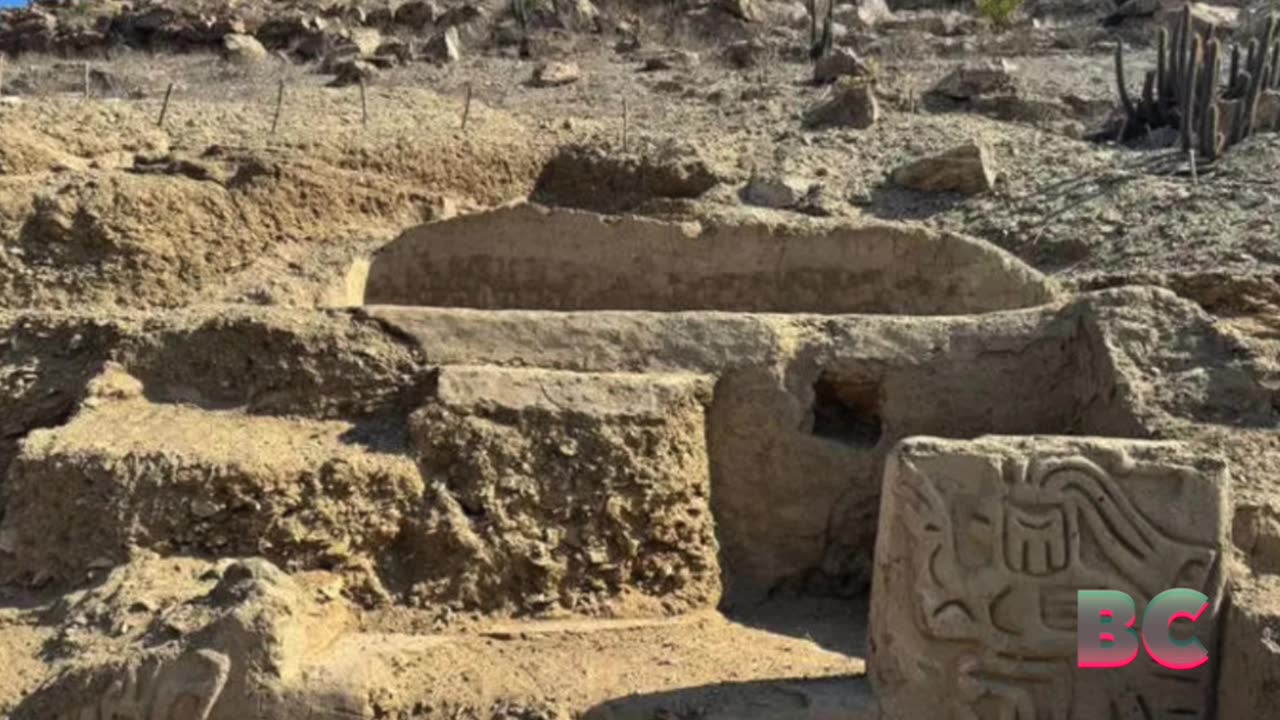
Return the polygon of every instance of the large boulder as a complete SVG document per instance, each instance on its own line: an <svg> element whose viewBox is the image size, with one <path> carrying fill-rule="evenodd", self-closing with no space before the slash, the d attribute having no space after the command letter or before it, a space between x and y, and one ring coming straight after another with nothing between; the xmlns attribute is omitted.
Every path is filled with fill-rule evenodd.
<svg viewBox="0 0 1280 720"><path fill-rule="evenodd" d="M253 36L241 34L228 34L223 39L223 56L225 60L233 64L242 65L251 65L265 61L269 55L264 46Z"/></svg>
<svg viewBox="0 0 1280 720"><path fill-rule="evenodd" d="M410 0L395 8L394 19L394 24L413 30L421 30L429 26L444 13L443 8L434 0Z"/></svg>
<svg viewBox="0 0 1280 720"><path fill-rule="evenodd" d="M435 34L422 46L421 57L425 60L439 64L457 62L461 56L461 46L457 27L449 27L441 32Z"/></svg>
<svg viewBox="0 0 1280 720"><path fill-rule="evenodd" d="M814 65L814 81L821 84L831 83L842 77L868 77L874 74L873 66L848 48L838 48L820 58Z"/></svg>
<svg viewBox="0 0 1280 720"><path fill-rule="evenodd" d="M1002 59L997 61L981 61L960 63L930 89L929 94L955 101L966 101L983 96L1012 93L1016 91L1016 84L1013 65Z"/></svg>
<svg viewBox="0 0 1280 720"><path fill-rule="evenodd" d="M343 87L372 82L378 75L378 68L373 64L361 59L348 59L336 62L330 70L336 77L328 83L328 87Z"/></svg>
<svg viewBox="0 0 1280 720"><path fill-rule="evenodd" d="M552 61L540 64L534 71L531 80L531 85L535 87L556 87L571 84L578 81L581 77L581 70L577 63Z"/></svg>
<svg viewBox="0 0 1280 720"><path fill-rule="evenodd" d="M795 177L771 175L759 175L751 178L741 191L740 196L744 203L755 206L779 209L797 207L806 196L814 184L810 181Z"/></svg>
<svg viewBox="0 0 1280 720"><path fill-rule="evenodd" d="M746 22L756 22L763 19L763 12L757 5L756 0L716 0L715 7L727 14L739 20Z"/></svg>
<svg viewBox="0 0 1280 720"><path fill-rule="evenodd" d="M894 183L904 188L928 192L951 192L969 194L976 194L989 191L994 187L995 173L988 148L975 140L937 155L923 158L907 164L893 171L891 178Z"/></svg>
<svg viewBox="0 0 1280 720"><path fill-rule="evenodd" d="M806 127L817 129L836 126L863 129L871 127L879 117L879 106L873 90L873 83L866 78L844 78L838 81L829 95L805 113L803 121Z"/></svg>

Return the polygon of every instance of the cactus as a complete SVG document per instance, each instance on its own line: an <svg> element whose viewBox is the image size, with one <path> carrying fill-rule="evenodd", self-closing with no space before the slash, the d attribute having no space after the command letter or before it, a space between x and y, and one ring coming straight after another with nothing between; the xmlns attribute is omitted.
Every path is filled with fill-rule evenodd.
<svg viewBox="0 0 1280 720"><path fill-rule="evenodd" d="M835 0L828 0L827 7L827 14L824 22L822 43L824 56L831 52L833 45L834 14Z"/></svg>
<svg viewBox="0 0 1280 720"><path fill-rule="evenodd" d="M1169 36L1166 28L1162 27L1158 30L1157 45L1157 57L1156 80L1157 100L1161 103L1166 102L1170 96L1170 92L1167 54Z"/></svg>
<svg viewBox="0 0 1280 720"><path fill-rule="evenodd" d="M1211 104L1203 117L1202 128L1199 140L1200 147L1199 152L1205 161L1210 162L1215 161L1218 148L1219 126L1219 112L1216 104Z"/></svg>
<svg viewBox="0 0 1280 720"><path fill-rule="evenodd" d="M1253 131L1256 121L1256 112L1266 73L1265 68L1255 74L1251 74L1251 80L1245 105L1244 125L1242 130L1238 135L1237 143L1242 140Z"/></svg>
<svg viewBox="0 0 1280 720"><path fill-rule="evenodd" d="M1280 41L1278 41L1273 44L1272 56L1272 64L1273 68L1280 68ZM1280 88L1280 72L1273 72L1272 77L1272 88Z"/></svg>
<svg viewBox="0 0 1280 720"><path fill-rule="evenodd" d="M1252 74L1247 70L1242 70L1240 74L1240 84L1244 87L1237 101L1231 135L1228 139L1228 145L1235 144L1243 140L1246 123L1248 99L1248 89L1252 83Z"/></svg>
<svg viewBox="0 0 1280 720"><path fill-rule="evenodd" d="M529 0L511 0L511 12L520 29L519 53L523 57L528 57L529 53L529 23L530 19Z"/></svg>
<svg viewBox="0 0 1280 720"><path fill-rule="evenodd" d="M811 54L816 54L816 49L818 46L818 41L817 0L806 0L806 5L810 20L810 45Z"/></svg>
<svg viewBox="0 0 1280 720"><path fill-rule="evenodd" d="M1189 152L1193 146L1195 114L1195 97L1196 83L1201 69L1202 57L1202 44L1200 36L1196 36L1192 39L1190 56L1185 60L1186 71L1183 78L1182 99L1180 113L1180 130L1183 152Z"/></svg>
<svg viewBox="0 0 1280 720"><path fill-rule="evenodd" d="M1221 55L1219 43L1214 39L1210 39L1206 44L1204 70L1200 85L1197 91L1197 108L1195 112L1195 117L1200 119L1202 124L1209 122L1210 112L1216 113L1216 107L1218 95L1218 83L1220 76ZM1210 131L1202 127L1201 133L1202 139L1202 147L1201 154L1208 158L1210 154L1204 153L1203 140L1205 133ZM1214 127L1209 137L1216 138L1218 128Z"/></svg>
<svg viewBox="0 0 1280 720"><path fill-rule="evenodd" d="M1229 91L1234 90L1238 86L1240 66L1240 50L1238 45L1233 45L1232 48L1228 84L1227 86Z"/></svg>
<svg viewBox="0 0 1280 720"><path fill-rule="evenodd" d="M1185 4L1181 15L1179 27L1179 35L1180 45L1178 53L1178 79L1182 78L1187 74L1189 61L1191 57L1193 33L1192 11L1190 4ZM1174 85L1177 92L1181 92L1185 88L1179 83Z"/></svg>
<svg viewBox="0 0 1280 720"><path fill-rule="evenodd" d="M1171 126L1178 130L1181 148L1187 152L1194 150L1207 161L1211 161L1252 133L1266 129L1258 111L1264 94L1280 88L1280 15L1269 16L1263 31L1244 45L1231 44L1229 48L1217 39L1215 26L1195 28L1190 4L1184 6L1173 29L1159 28L1156 40L1156 68L1144 75L1141 96L1135 104L1126 81L1122 44L1117 44L1115 62L1117 91L1125 116L1121 139L1141 133L1144 129ZM1226 85L1222 85L1222 65L1229 63Z"/></svg>
<svg viewBox="0 0 1280 720"><path fill-rule="evenodd" d="M1116 78L1119 96L1127 116L1131 119L1137 118L1137 112L1130 97L1127 89L1123 63L1123 42L1117 42L1115 54L1115 64Z"/></svg>
<svg viewBox="0 0 1280 720"><path fill-rule="evenodd" d="M1204 69L1197 92L1197 96L1201 106L1196 116L1204 118L1208 105L1212 104L1217 94L1217 84L1220 73L1220 46L1216 39L1211 38L1205 43L1204 52Z"/></svg>
<svg viewBox="0 0 1280 720"><path fill-rule="evenodd" d="M1142 95L1142 99L1138 109L1139 114L1145 117L1149 117L1158 112L1159 102L1155 94L1155 88L1157 77L1157 71L1147 71L1144 80Z"/></svg>

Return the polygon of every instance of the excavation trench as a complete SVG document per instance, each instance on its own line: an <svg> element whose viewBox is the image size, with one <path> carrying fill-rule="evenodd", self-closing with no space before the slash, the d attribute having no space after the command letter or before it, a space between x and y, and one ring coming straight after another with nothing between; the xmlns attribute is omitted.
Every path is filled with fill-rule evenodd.
<svg viewBox="0 0 1280 720"><path fill-rule="evenodd" d="M705 378L715 386L706 403L706 449L722 590L720 608L744 616L768 617L777 597L857 597L868 589L881 471L896 441L919 434L964 438L990 433L1081 433L1105 425L1141 432L1129 418L1117 419L1098 389L1109 381L1091 363L1095 348L1077 318L1052 309L1057 293L1049 280L996 247L970 238L897 225L856 226L819 222L803 225L676 223L521 205L411 229L354 270L347 288L364 302L366 313L418 343L447 378L451 366L543 368L549 379L561 373L674 373ZM486 402L503 405L500 391Z"/></svg>
<svg viewBox="0 0 1280 720"><path fill-rule="evenodd" d="M103 396L61 427L33 432L11 471L6 528L15 567L63 568L70 578L119 549L140 545L161 553L219 557L262 554L291 572L368 567L396 606L463 608L498 617L565 613L643 619L720 610L737 630L783 641L808 637L855 665L862 656L883 472L892 449L906 437L1052 434L1147 435L1145 422L1116 363L1112 319L1153 298L1135 293L1059 301L1047 280L1009 256L978 241L898 227L693 227L524 206L422 227L395 241L352 277L363 307L305 326L289 311L173 327L159 341L123 339L113 355L140 382L136 392ZM398 429L399 445L371 444L360 435L371 417ZM74 532L51 540L43 530L54 515L75 516ZM642 718L644 703L673 701L661 695L600 708ZM98 443L103 427L122 427L122 417L136 418L117 444ZM865 691L839 684L832 695L847 699ZM92 477L93 501L78 490Z"/></svg>

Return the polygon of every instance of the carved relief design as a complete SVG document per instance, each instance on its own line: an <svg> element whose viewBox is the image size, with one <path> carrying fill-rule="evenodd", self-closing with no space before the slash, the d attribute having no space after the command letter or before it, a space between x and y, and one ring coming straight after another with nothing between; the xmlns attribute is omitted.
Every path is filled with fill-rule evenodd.
<svg viewBox="0 0 1280 720"><path fill-rule="evenodd" d="M1133 596L1140 616L1151 596L1173 587L1193 587L1216 599L1220 592L1217 522L1174 528L1159 524L1130 497L1126 483L1083 454L1037 457L1017 452L966 455L952 450L964 443L944 443L950 452L899 452L885 485L873 607L872 675L891 719L896 708L925 708L921 695L935 695L935 707L953 707L956 720L1047 720L1193 718L1205 716L1210 665L1193 672L1167 672L1143 655L1128 668L1114 672L1076 669L1076 590L1116 588ZM1211 501L1221 489L1209 481L1146 468L1143 490L1167 494L1170 502L1201 498L1206 515L1218 510ZM1199 625L1201 641L1212 648Z"/></svg>

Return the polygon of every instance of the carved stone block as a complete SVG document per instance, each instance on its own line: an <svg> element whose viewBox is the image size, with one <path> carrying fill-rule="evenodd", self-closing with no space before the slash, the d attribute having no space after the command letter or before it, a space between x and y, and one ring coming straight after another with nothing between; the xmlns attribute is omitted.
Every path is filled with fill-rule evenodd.
<svg viewBox="0 0 1280 720"><path fill-rule="evenodd" d="M1211 707L1219 613L1224 585L1222 563L1229 525L1229 479L1224 464L1174 443L1055 437L986 437L970 441L913 438L902 441L888 459L883 487L872 595L870 673L886 720L1090 720L1207 718ZM1173 631L1192 632L1209 651L1209 661L1193 671L1166 670L1141 651L1130 666L1113 670L1077 668L1077 591L1106 589L1128 592L1137 607L1137 629L1149 599L1170 588L1194 588L1209 597L1209 608L1194 626Z"/></svg>

